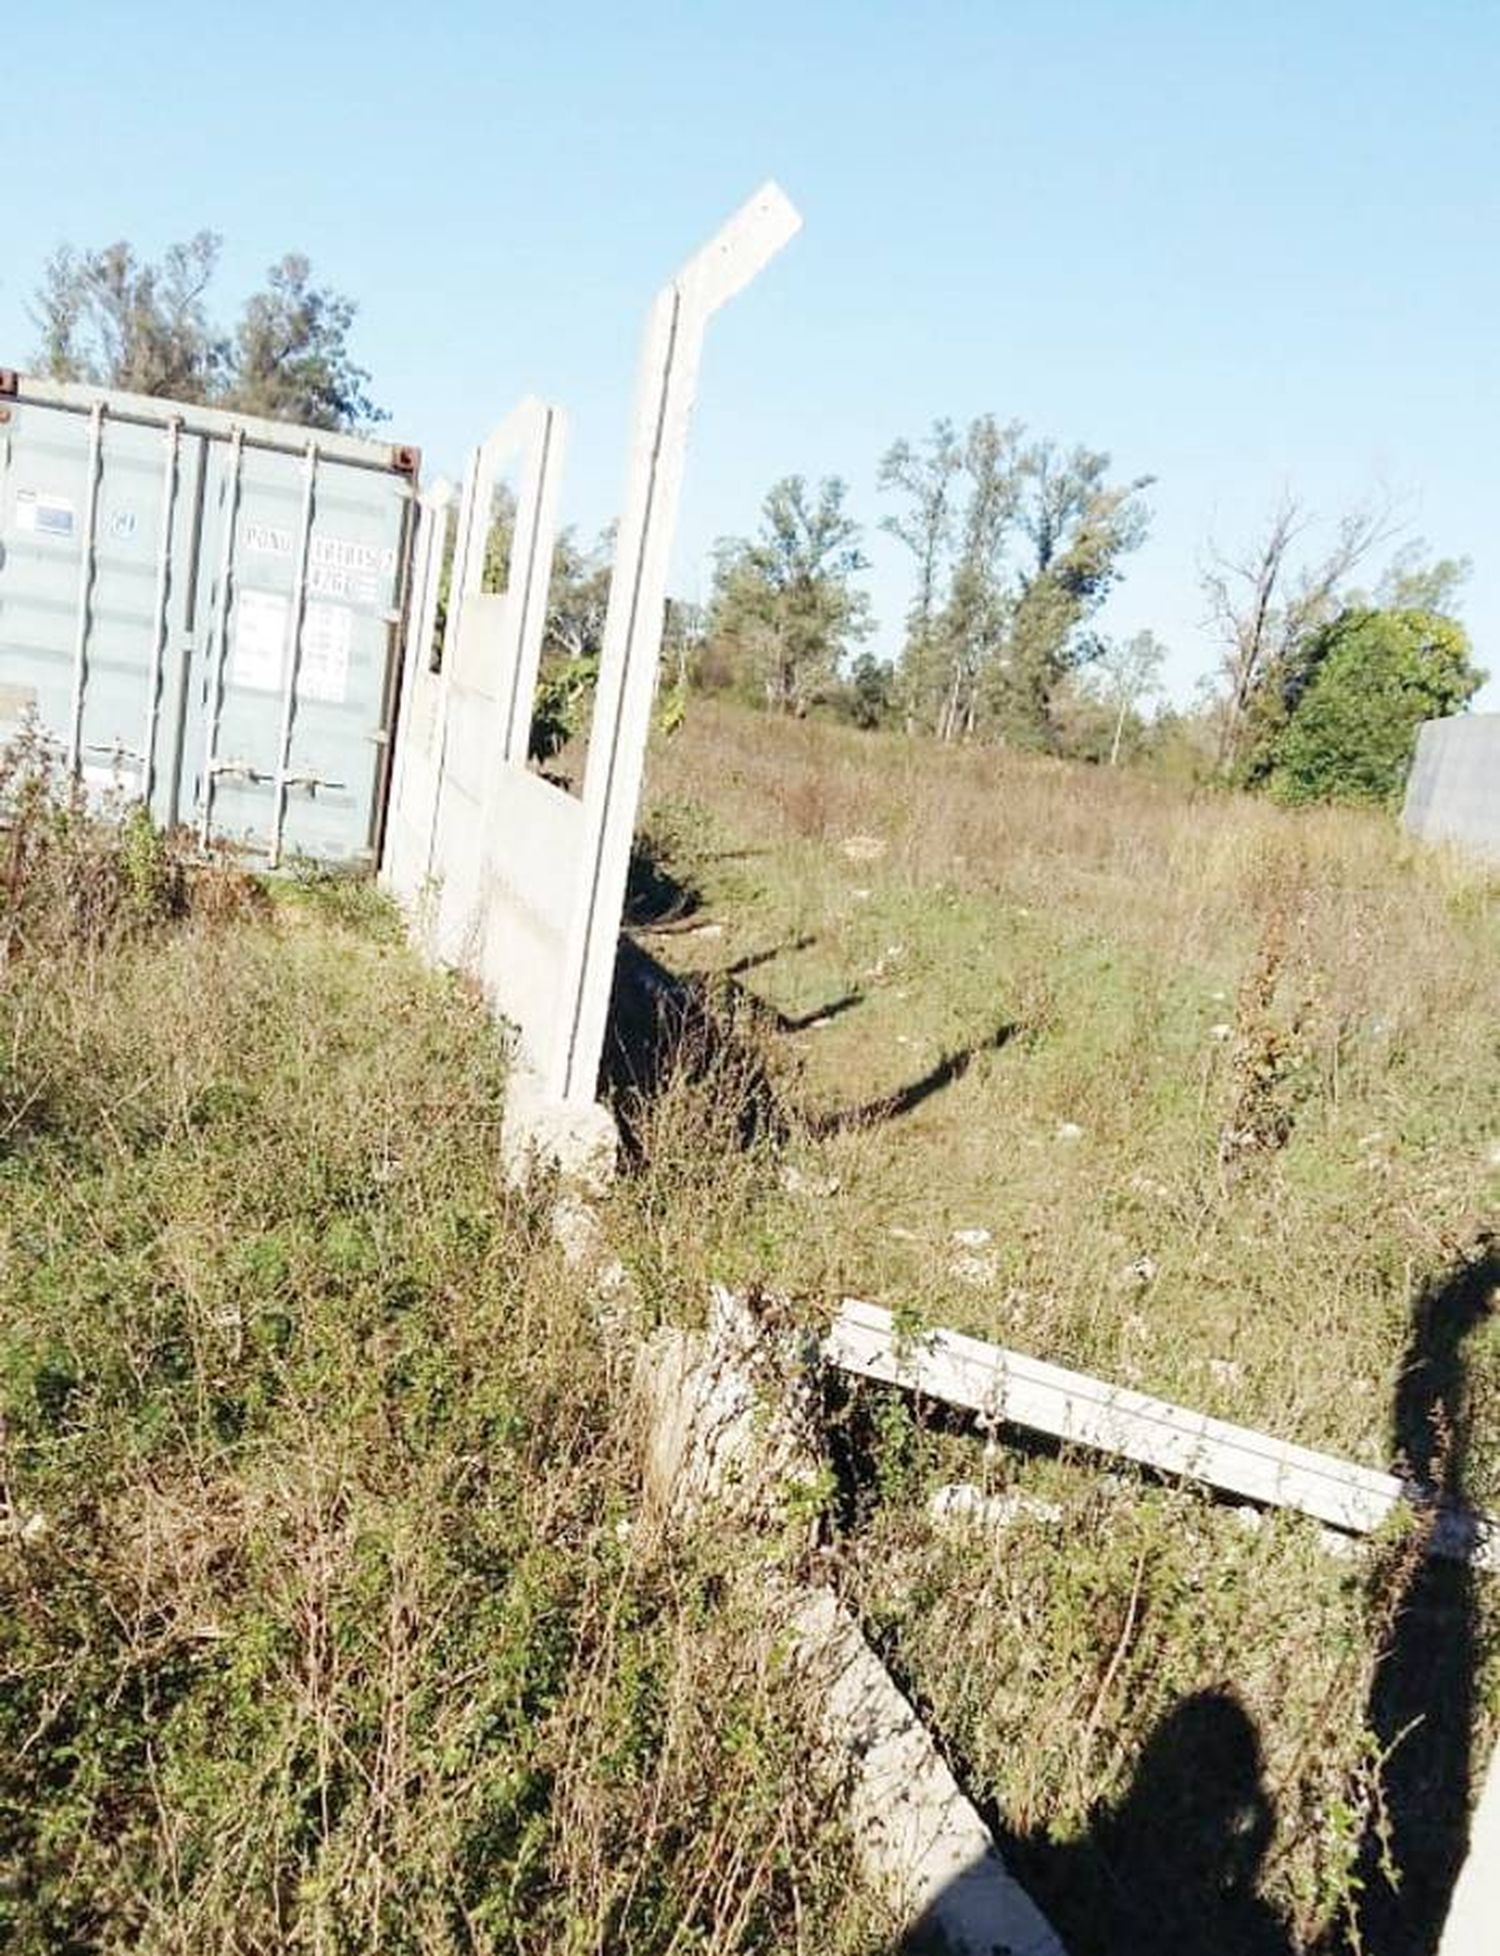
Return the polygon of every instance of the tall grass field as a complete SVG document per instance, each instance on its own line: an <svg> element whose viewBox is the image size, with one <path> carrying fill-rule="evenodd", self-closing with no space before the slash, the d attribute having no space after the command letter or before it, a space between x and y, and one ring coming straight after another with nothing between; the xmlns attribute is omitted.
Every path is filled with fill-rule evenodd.
<svg viewBox="0 0 1500 1956"><path fill-rule="evenodd" d="M1123 772L767 717L698 699L653 756L630 908L634 956L661 966L650 1007L625 1010L609 1066L627 1157L602 1219L632 1283L626 1328L552 1242L549 1186L510 1190L498 1171L508 1045L460 978L423 970L371 887L308 873L270 885L182 857L138 817L105 826L48 784L38 755L12 752L0 774L0 1944L18 1951L874 1952L899 1946L898 1928L860 1887L795 1665L754 1601L766 1556L842 1591L1074 1956L1431 1955L1500 1712L1495 1576L1428 1560L1419 1512L1365 1544L879 1389L827 1380L820 1513L796 1541L665 1537L643 1510L632 1345L653 1323L697 1324L714 1280L755 1291L781 1319L817 1330L846 1295L888 1304L909 1336L942 1324L1500 1509L1500 885L1474 866L1414 847L1385 816L1188 792Z"/></svg>

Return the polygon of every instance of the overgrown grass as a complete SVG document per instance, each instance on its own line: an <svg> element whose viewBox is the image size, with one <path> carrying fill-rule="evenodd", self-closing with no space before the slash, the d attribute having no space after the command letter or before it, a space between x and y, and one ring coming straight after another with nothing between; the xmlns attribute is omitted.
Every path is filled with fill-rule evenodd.
<svg viewBox="0 0 1500 1956"><path fill-rule="evenodd" d="M505 1052L463 987L419 971L369 888L307 875L277 893L183 863L140 821L109 832L13 772L0 872L0 1929L17 1950L875 1950L885 1928L852 1908L830 1792L809 1777L799 1693L734 1575L742 1543L672 1548L641 1527L624 1360L550 1243L541 1202L502 1189L496 1171ZM637 1158L609 1216L650 1316L697 1317L711 1276L780 1286L812 1322L848 1292L975 1332L1500 1506L1495 1220L1500 1204L1500 906L1492 880L1409 847L1383 819L1184 796L1109 772L919 745L701 707L658 757L642 849L651 951L703 984L698 1032L627 1106ZM831 1405L826 1558L1078 1956L1432 1951L1469 1794L1500 1713L1494 1579L1424 1567L1418 1530L1338 1558L1295 1516L1253 1526L1198 1494L861 1391ZM987 1523L935 1517L933 1491L960 1480L1002 1504Z"/></svg>
<svg viewBox="0 0 1500 1956"><path fill-rule="evenodd" d="M1500 887L1481 871L1413 847L1382 815L1288 811L1240 797L1186 796L1125 774L776 721L705 704L656 758L647 828L666 843L658 873L700 893L689 927L645 938L654 956L713 987L752 1034L715 1067L680 1066L649 1117L660 1170L621 1195L619 1223L645 1287L668 1315L690 1311L709 1274L778 1283L814 1318L846 1293L882 1300L911 1322L951 1324L1288 1438L1433 1479L1480 1505L1500 1507L1500 1263ZM1199 1497L971 1436L908 1435L889 1467L901 1409L886 1407L869 1469L886 1487L843 1544L845 1580L1081 1953L1367 1947L1402 1956L1431 1947L1472 1775L1482 1768L1500 1710L1494 1581L1427 1579L1398 1547L1335 1560L1295 1518L1250 1533ZM1188 1828L1141 1829L1142 1786L1193 1722L1235 1736L1242 1797L1220 1810L1221 1860ZM927 1516L927 1497L943 1479L1047 1496L1057 1518L957 1533ZM778 1108L779 1132L740 1149L728 1107L747 1065Z"/></svg>
<svg viewBox="0 0 1500 1956"><path fill-rule="evenodd" d="M881 1927L849 1910L831 1793L806 1775L799 1696L767 1627L738 1603L719 1566L641 1533L624 1355L603 1340L584 1287L563 1268L535 1204L500 1187L496 1162L506 1063L501 1042L459 985L421 972L371 895L311 878L277 895L194 909L192 874L153 836L174 900L136 907L128 871L122 900L73 905L79 887L110 888L136 838L39 799L0 840L13 950L0 977L0 1942L13 1951L851 1951L881 1947Z"/></svg>

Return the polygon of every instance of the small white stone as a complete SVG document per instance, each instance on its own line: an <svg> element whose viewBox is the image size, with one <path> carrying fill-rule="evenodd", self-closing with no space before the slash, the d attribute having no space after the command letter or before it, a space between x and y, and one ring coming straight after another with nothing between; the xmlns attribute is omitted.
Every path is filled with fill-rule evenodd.
<svg viewBox="0 0 1500 1956"><path fill-rule="evenodd" d="M843 852L848 860L861 863L877 861L886 854L886 844L882 838L866 834L853 834L844 838L842 845Z"/></svg>
<svg viewBox="0 0 1500 1956"><path fill-rule="evenodd" d="M783 1189L790 1195L818 1198L828 1198L838 1193L841 1184L837 1178L809 1175L792 1164L784 1164L781 1170L780 1178Z"/></svg>
<svg viewBox="0 0 1500 1956"><path fill-rule="evenodd" d="M16 1510L7 1507L0 1515L0 1537L9 1536L28 1544L33 1544L43 1539L49 1533L49 1526L44 1515L39 1511L34 1511L23 1521Z"/></svg>
<svg viewBox="0 0 1500 1956"><path fill-rule="evenodd" d="M858 902L869 901L872 891L867 887L858 887L851 890L851 899Z"/></svg>
<svg viewBox="0 0 1500 1956"><path fill-rule="evenodd" d="M1135 1192L1160 1200L1170 1199L1171 1191L1164 1183L1143 1173L1137 1172L1130 1177L1128 1186Z"/></svg>
<svg viewBox="0 0 1500 1956"><path fill-rule="evenodd" d="M973 1226L956 1229L952 1232L952 1241L963 1247L976 1249L984 1247L992 1241L992 1231L982 1226Z"/></svg>
<svg viewBox="0 0 1500 1956"><path fill-rule="evenodd" d="M964 1521L991 1528L1005 1528L1024 1517L1056 1523L1064 1517L1061 1505L1015 1490L987 1497L976 1484L964 1482L944 1485L935 1490L929 1501L929 1514L934 1521Z"/></svg>
<svg viewBox="0 0 1500 1956"><path fill-rule="evenodd" d="M1236 1384L1240 1382L1243 1375L1241 1366L1235 1361L1219 1358L1209 1358L1207 1362L1207 1370L1217 1384Z"/></svg>
<svg viewBox="0 0 1500 1956"><path fill-rule="evenodd" d="M949 1266L950 1274L964 1282L981 1286L993 1283L999 1275L999 1261L993 1253L964 1253L951 1260Z"/></svg>
<svg viewBox="0 0 1500 1956"><path fill-rule="evenodd" d="M1085 1133L1083 1127L1074 1121L1063 1121L1058 1124L1056 1130L1056 1137L1059 1141L1072 1142L1081 1139Z"/></svg>
<svg viewBox="0 0 1500 1956"><path fill-rule="evenodd" d="M1232 1028L1227 1022L1217 1022L1209 1028L1210 1038L1221 1043L1229 1038Z"/></svg>
<svg viewBox="0 0 1500 1956"><path fill-rule="evenodd" d="M1487 1166L1492 1170L1500 1170L1500 1139L1491 1143L1488 1148L1486 1158Z"/></svg>

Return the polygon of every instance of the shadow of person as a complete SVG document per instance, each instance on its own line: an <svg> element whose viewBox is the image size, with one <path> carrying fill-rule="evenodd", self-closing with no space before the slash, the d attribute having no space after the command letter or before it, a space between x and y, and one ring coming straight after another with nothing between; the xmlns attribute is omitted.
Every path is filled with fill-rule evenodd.
<svg viewBox="0 0 1500 1956"><path fill-rule="evenodd" d="M1262 1753L1256 1728L1237 1697L1227 1689L1213 1687L1185 1697L1162 1719L1144 1746L1130 1787L1117 1805L1100 1809L1083 1839L1061 1845L999 1831L1004 1860L1051 1922L1071 1956L1293 1956L1294 1944L1277 1911L1258 1893L1262 1870L1274 1831L1275 1813L1263 1781ZM901 1945L909 1953L944 1950L941 1897Z"/></svg>
<svg viewBox="0 0 1500 1956"><path fill-rule="evenodd" d="M1400 1572L1397 1592L1384 1601L1391 1628L1372 1680L1365 1721L1388 1757L1382 1773L1385 1812L1368 1827L1359 1862L1358 1945L1370 1956L1434 1956L1467 1842L1476 1669L1476 1602L1471 1564L1422 1556ZM1467 1504L1470 1450L1464 1342L1492 1310L1500 1276L1500 1239L1485 1237L1417 1297L1393 1410L1393 1448L1406 1478L1444 1503Z"/></svg>
<svg viewBox="0 0 1500 1956"><path fill-rule="evenodd" d="M1131 1785L1118 1805L1099 1814L1084 1841L1052 1853L1060 1865L1049 1868L1040 1904L1051 1912L1067 1946L1081 1956L1091 1947L1119 1956L1291 1956L1292 1942L1276 1911L1258 1894L1261 1871L1274 1832L1275 1812L1263 1782L1262 1752L1255 1725L1234 1693L1216 1687L1192 1694L1177 1704L1154 1729L1141 1754ZM1069 1936L1076 1902L1079 1928Z"/></svg>

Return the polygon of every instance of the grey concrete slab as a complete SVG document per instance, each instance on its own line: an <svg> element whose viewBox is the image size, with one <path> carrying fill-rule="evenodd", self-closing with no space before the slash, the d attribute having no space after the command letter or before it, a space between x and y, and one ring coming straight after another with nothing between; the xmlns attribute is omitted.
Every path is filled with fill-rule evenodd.
<svg viewBox="0 0 1500 1956"><path fill-rule="evenodd" d="M1403 823L1408 832L1427 842L1454 844L1485 859L1500 862L1500 713L1458 715L1423 723L1405 797Z"/></svg>

